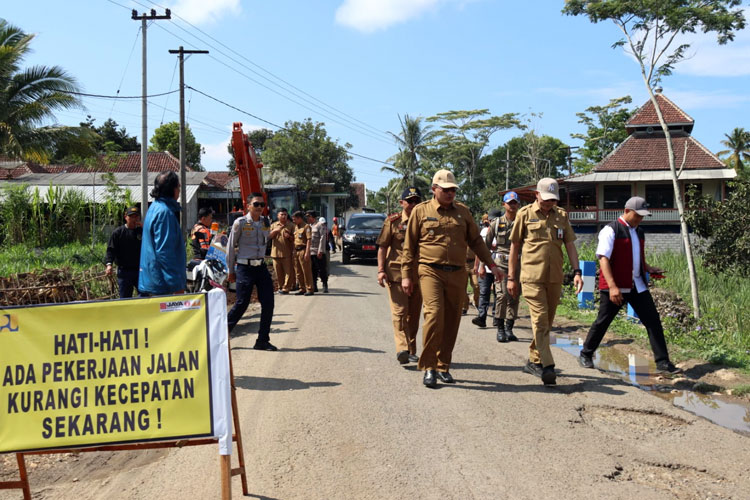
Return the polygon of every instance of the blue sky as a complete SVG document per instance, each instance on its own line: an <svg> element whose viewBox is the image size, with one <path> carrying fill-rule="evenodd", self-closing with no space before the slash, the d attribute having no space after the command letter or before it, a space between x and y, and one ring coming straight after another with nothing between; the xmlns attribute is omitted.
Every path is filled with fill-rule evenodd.
<svg viewBox="0 0 750 500"><path fill-rule="evenodd" d="M140 23L130 19L130 10L170 7L179 18L155 22L148 28L149 94L177 89L176 57L167 53L170 48L208 49L211 54L191 56L185 66L186 84L275 124L308 118L325 123L330 137L353 145L352 152L384 161L397 151L386 132L399 130L398 114L427 117L447 110L487 108L493 113L543 113L532 121L538 133L552 135L571 145L580 145L569 134L584 131L574 114L629 93L637 106L648 99L636 63L619 49L610 48L620 33L612 23L590 24L586 19L561 16L562 1L456 0L211 0L166 0L155 3L145 0L47 1L5 3L1 16L37 37L27 64L59 64L77 78L85 92L100 94L141 95L141 52ZM709 35L692 36L690 58L677 66L675 74L663 81L664 93L696 120L694 136L713 152L723 149L720 142L733 127L750 127L750 30L743 31L732 44L719 47ZM202 161L208 170L224 170L228 160L226 146L233 121L243 121L246 130L269 125L189 91L188 120L198 141L207 149ZM85 98L86 110L59 112L60 123L76 124L91 114L99 125L111 116L132 135L141 135L140 100L119 101ZM149 137L160 123L178 120L178 96L153 97L149 106ZM358 180L374 190L386 184L390 176L380 170L381 164L356 157L350 163ZM493 147L504 143L519 132L506 130L493 136Z"/></svg>

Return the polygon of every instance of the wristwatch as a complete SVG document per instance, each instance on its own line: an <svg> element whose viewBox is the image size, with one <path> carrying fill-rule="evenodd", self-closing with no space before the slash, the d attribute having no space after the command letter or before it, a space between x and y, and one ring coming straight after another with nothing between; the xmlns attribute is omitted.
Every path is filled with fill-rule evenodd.
<svg viewBox="0 0 750 500"><path fill-rule="evenodd" d="M581 275L582 277L582 270L580 269L574 269L573 272L574 275Z"/></svg>

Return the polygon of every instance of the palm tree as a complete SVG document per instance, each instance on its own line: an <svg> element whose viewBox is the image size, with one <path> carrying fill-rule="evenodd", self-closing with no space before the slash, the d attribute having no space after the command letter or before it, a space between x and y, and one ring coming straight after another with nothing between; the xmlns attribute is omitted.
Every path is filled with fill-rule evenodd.
<svg viewBox="0 0 750 500"><path fill-rule="evenodd" d="M74 128L55 125L44 125L54 119L55 110L83 107L78 98L69 93L79 91L77 81L58 66L34 66L21 70L21 63L30 50L30 44L35 35L26 34L19 28L8 23L4 19L0 19L0 154L40 162L47 162L50 151L56 141L70 133Z"/></svg>
<svg viewBox="0 0 750 500"><path fill-rule="evenodd" d="M422 173L424 156L427 151L429 143L432 137L429 126L423 127L421 117L412 118L407 113L402 120L400 116L401 131L397 134L388 132L394 139L399 149L398 153L387 160L393 165L381 167L381 171L389 172L397 175L399 180L391 186L395 194L407 186L418 186L423 189L429 187L429 180Z"/></svg>
<svg viewBox="0 0 750 500"><path fill-rule="evenodd" d="M729 134L725 134L726 139L720 142L729 149L718 152L717 156L724 156L729 155L729 164L733 166L738 174L743 172L744 168L743 161L750 161L750 133L743 128L737 127Z"/></svg>

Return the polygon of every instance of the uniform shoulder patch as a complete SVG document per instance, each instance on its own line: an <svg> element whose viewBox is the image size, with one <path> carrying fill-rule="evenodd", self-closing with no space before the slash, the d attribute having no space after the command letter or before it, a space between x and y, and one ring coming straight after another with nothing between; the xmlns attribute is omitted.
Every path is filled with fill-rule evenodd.
<svg viewBox="0 0 750 500"><path fill-rule="evenodd" d="M392 222L394 222L398 221L401 217L401 213L394 213L389 216L388 215L388 220Z"/></svg>

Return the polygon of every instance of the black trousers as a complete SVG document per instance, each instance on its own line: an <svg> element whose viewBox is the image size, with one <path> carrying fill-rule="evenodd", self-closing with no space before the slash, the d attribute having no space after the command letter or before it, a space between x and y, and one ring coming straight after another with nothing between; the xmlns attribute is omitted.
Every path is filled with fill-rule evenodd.
<svg viewBox="0 0 750 500"><path fill-rule="evenodd" d="M228 329L230 333L246 311L250 303L253 287L257 287L257 294L261 307L261 314L257 342L268 342L274 309L273 281L265 263L258 266L253 266L238 264L236 271L236 302L228 313Z"/></svg>
<svg viewBox="0 0 750 500"><path fill-rule="evenodd" d="M659 315L649 290L637 294L634 286L629 293L623 293L623 304L617 305L610 300L609 291L600 291L600 304L598 316L590 328L582 349L581 354L591 358L599 346L609 326L625 303L630 304L647 331L652 351L656 362L669 360L666 342Z"/></svg>
<svg viewBox="0 0 750 500"><path fill-rule="evenodd" d="M319 276L322 284L327 285L328 281L328 270L327 261L325 253L324 253L322 258L318 258L317 254L311 254L312 271L313 279L313 285L317 287L317 280Z"/></svg>

